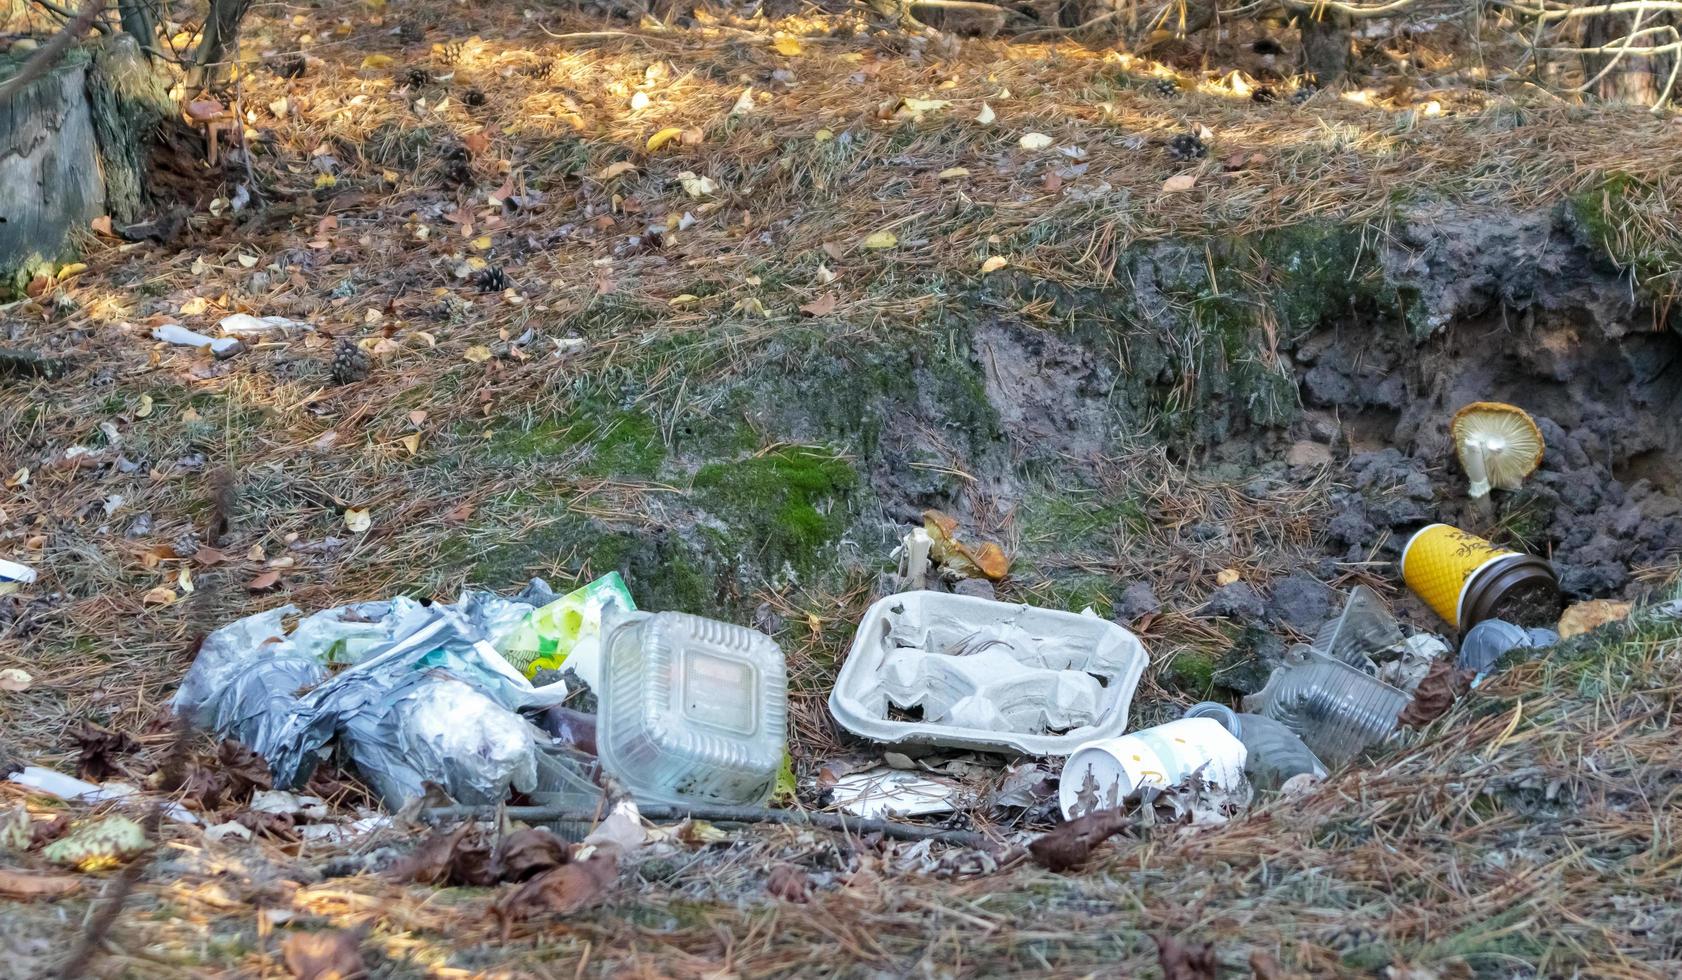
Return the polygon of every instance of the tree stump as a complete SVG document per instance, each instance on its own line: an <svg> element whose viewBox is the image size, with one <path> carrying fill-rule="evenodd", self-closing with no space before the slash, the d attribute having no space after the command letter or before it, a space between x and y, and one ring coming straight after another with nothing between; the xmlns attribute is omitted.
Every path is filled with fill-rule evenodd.
<svg viewBox="0 0 1682 980"><path fill-rule="evenodd" d="M162 81L152 70L133 38L121 34L72 50L63 61L0 107L0 299L17 292L39 271L74 257L76 236L101 214L110 214L118 223L136 222L147 205L148 159L158 128L173 112ZM0 81L12 76L24 58L0 58Z"/></svg>
<svg viewBox="0 0 1682 980"><path fill-rule="evenodd" d="M92 113L86 94L88 59L84 55L67 61L30 84L0 108L0 298L20 290L39 270L65 258L71 234L105 211L105 190L101 175ZM9 59L0 65L0 79L12 76L23 59Z"/></svg>

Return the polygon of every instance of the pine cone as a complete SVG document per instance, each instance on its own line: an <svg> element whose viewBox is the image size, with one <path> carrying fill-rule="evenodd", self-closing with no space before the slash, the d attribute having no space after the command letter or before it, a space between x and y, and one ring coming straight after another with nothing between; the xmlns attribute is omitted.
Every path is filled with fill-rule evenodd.
<svg viewBox="0 0 1682 980"><path fill-rule="evenodd" d="M419 89L430 84L433 80L432 75L426 70L418 66L414 66L405 70L401 76L402 82L412 89Z"/></svg>
<svg viewBox="0 0 1682 980"><path fill-rule="evenodd" d="M1306 84L1294 91L1291 97L1291 101L1293 105L1301 105L1309 101L1319 91L1318 86Z"/></svg>
<svg viewBox="0 0 1682 980"><path fill-rule="evenodd" d="M1171 97L1176 96L1180 93L1180 89L1176 82L1170 79L1156 79L1152 84L1151 89L1157 94L1166 97Z"/></svg>
<svg viewBox="0 0 1682 980"><path fill-rule="evenodd" d="M461 59L464 49L464 44L460 41L450 41L435 47L434 51L438 61L443 65L447 67L456 65Z"/></svg>
<svg viewBox="0 0 1682 980"><path fill-rule="evenodd" d="M461 96L461 100L466 107L475 108L484 106L487 101L486 94L480 89L475 87L466 89Z"/></svg>
<svg viewBox="0 0 1682 980"><path fill-rule="evenodd" d="M398 35L401 42L405 44L415 44L424 39L425 26L416 20L406 20L399 26Z"/></svg>
<svg viewBox="0 0 1682 980"><path fill-rule="evenodd" d="M509 288L510 281L503 268L499 266L491 266L482 270L475 276L474 283L479 290L486 293L499 292Z"/></svg>
<svg viewBox="0 0 1682 980"><path fill-rule="evenodd" d="M364 380L368 375L371 364L369 356L355 342L348 338L339 340L330 368L330 375L335 384L344 385Z"/></svg>
<svg viewBox="0 0 1682 980"><path fill-rule="evenodd" d="M1172 138L1167 145L1169 156L1176 161L1185 161L1201 159L1207 156L1207 146L1195 136L1188 134L1182 134Z"/></svg>
<svg viewBox="0 0 1682 980"><path fill-rule="evenodd" d="M290 79L295 79L304 75L307 70L307 60L301 55L294 55L279 57L268 62L268 68L281 78Z"/></svg>

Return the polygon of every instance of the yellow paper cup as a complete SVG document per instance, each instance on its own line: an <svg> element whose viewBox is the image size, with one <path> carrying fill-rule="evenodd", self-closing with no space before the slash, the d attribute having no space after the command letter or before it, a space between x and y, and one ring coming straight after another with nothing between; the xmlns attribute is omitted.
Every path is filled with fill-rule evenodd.
<svg viewBox="0 0 1682 980"><path fill-rule="evenodd" d="M1427 526L1416 533L1404 547L1401 560L1403 576L1408 587L1423 599L1443 619L1458 628L1462 625L1462 613L1468 588L1482 571L1510 557L1523 557L1520 553L1497 547L1488 541L1450 525L1438 523Z"/></svg>

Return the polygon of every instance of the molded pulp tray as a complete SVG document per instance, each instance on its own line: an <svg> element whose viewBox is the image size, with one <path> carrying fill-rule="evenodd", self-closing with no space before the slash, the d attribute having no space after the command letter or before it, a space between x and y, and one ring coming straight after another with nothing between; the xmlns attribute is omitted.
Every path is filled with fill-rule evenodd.
<svg viewBox="0 0 1682 980"><path fill-rule="evenodd" d="M919 591L892 595L878 601L866 612L828 702L833 716L849 731L885 744L928 746L1065 757L1086 741L1121 735L1126 729L1130 703L1149 658L1140 641L1126 629L1098 617L943 593ZM891 707L922 709L926 718L955 716L959 723L890 718Z"/></svg>

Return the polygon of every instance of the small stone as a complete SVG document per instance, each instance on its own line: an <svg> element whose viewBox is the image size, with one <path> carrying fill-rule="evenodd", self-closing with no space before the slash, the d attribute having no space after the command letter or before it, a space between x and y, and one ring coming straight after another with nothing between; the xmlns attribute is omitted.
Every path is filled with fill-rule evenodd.
<svg viewBox="0 0 1682 980"><path fill-rule="evenodd" d="M1249 584L1241 581L1216 589L1199 611L1199 615L1206 618L1226 618L1244 622L1260 621L1266 618L1266 608L1260 597Z"/></svg>
<svg viewBox="0 0 1682 980"><path fill-rule="evenodd" d="M1301 574L1293 574L1275 582L1266 608L1273 617L1303 633L1311 633L1332 616L1334 595L1332 590L1314 578Z"/></svg>
<svg viewBox="0 0 1682 980"><path fill-rule="evenodd" d="M1248 626L1238 636L1231 647L1221 654L1215 665L1213 681L1218 686L1245 694L1254 694L1263 689L1275 670L1286 663L1287 648L1280 638L1258 626Z"/></svg>
<svg viewBox="0 0 1682 980"><path fill-rule="evenodd" d="M1308 441L1299 441L1291 446L1286 455L1286 462L1291 466L1326 466L1332 462L1332 455L1328 446Z"/></svg>
<svg viewBox="0 0 1682 980"><path fill-rule="evenodd" d="M886 752L883 756L884 763L890 768L898 770L916 770L916 765L910 757L901 753L893 752Z"/></svg>
<svg viewBox="0 0 1682 980"><path fill-rule="evenodd" d="M957 581L952 588L952 592L957 595L992 600L996 599L996 591L994 586L991 582L984 579L965 578Z"/></svg>
<svg viewBox="0 0 1682 980"><path fill-rule="evenodd" d="M1161 605L1150 584L1146 582L1140 581L1128 585L1115 605L1115 621L1122 623L1132 623L1145 616L1160 613Z"/></svg>

